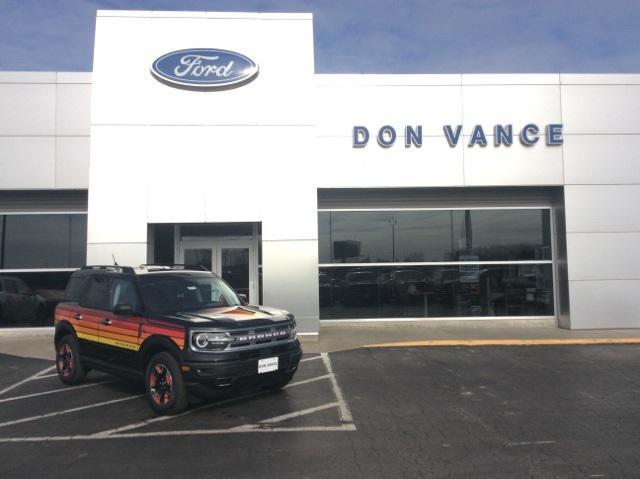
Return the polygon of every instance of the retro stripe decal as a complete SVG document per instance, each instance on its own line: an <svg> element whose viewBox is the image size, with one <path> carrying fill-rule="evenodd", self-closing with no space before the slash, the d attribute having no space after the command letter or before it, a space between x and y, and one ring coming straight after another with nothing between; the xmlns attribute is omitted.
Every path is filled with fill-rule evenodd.
<svg viewBox="0 0 640 479"><path fill-rule="evenodd" d="M126 319L120 319L108 313L93 310L83 311L81 321L76 318L77 310L58 305L55 316L55 322L68 321L73 327L78 338L124 349L134 351L138 351L145 340L149 337L155 335L160 335L171 339L180 349L184 349L186 328L156 320L150 320L143 318L133 321ZM106 317L112 320L111 325L103 327L100 323Z"/></svg>

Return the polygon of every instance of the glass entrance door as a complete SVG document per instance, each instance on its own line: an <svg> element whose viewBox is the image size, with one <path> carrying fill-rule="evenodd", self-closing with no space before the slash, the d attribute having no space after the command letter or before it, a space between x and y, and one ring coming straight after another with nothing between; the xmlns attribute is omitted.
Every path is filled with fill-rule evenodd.
<svg viewBox="0 0 640 479"><path fill-rule="evenodd" d="M179 262L191 266L202 266L220 276L235 289L237 293L246 295L250 304L258 304L257 256L252 240L212 240L204 240L182 241L179 250Z"/></svg>
<svg viewBox="0 0 640 479"><path fill-rule="evenodd" d="M250 247L226 246L221 245L218 249L219 256L218 261L220 274L224 280L228 283L240 294L245 294L249 299L250 295Z"/></svg>

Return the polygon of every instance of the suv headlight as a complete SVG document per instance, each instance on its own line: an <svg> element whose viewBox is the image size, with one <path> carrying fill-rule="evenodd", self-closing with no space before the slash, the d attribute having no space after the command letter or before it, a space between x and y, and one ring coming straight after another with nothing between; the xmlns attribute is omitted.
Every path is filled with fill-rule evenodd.
<svg viewBox="0 0 640 479"><path fill-rule="evenodd" d="M293 321L292 322L290 328L291 328L290 333L290 338L292 339L296 339L297 337L297 324L295 320Z"/></svg>
<svg viewBox="0 0 640 479"><path fill-rule="evenodd" d="M192 345L195 349L206 350L224 350L233 340L227 332L220 333L200 332L198 333L194 333L192 337Z"/></svg>

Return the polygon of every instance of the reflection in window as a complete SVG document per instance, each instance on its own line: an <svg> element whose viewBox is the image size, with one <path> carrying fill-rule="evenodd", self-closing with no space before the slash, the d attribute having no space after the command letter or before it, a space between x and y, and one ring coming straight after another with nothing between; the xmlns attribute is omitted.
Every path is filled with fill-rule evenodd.
<svg viewBox="0 0 640 479"><path fill-rule="evenodd" d="M108 276L103 275L101 276L94 276L90 281L81 303L81 306L94 309L106 311L111 310L110 297L112 281Z"/></svg>
<svg viewBox="0 0 640 479"><path fill-rule="evenodd" d="M329 267L320 269L320 319L425 317L480 317L503 316L550 316L554 314L552 273L552 264L527 264L495 265L461 264L457 266L357 267Z"/></svg>
<svg viewBox="0 0 640 479"><path fill-rule="evenodd" d="M470 221L467 227L468 231L466 248L459 250L459 254L475 256L480 260L551 260L551 248L550 219L549 210L521 209L517 210L470 210Z"/></svg>
<svg viewBox="0 0 640 479"><path fill-rule="evenodd" d="M333 212L320 214L329 214L329 243L328 248L332 262L341 263L354 263L387 262L392 261L393 256L392 233L393 214L385 212ZM321 249L327 250L327 245L322 245Z"/></svg>
<svg viewBox="0 0 640 479"><path fill-rule="evenodd" d="M320 264L332 262L331 251L331 217L332 213L328 212L318 212L318 233L319 255L319 262Z"/></svg>
<svg viewBox="0 0 640 479"><path fill-rule="evenodd" d="M4 229L4 247L0 249L3 253L0 262L4 269L70 268L84 266L86 259L86 215L82 214L75 215L69 214L44 214L24 215L7 215L3 217Z"/></svg>
<svg viewBox="0 0 640 479"><path fill-rule="evenodd" d="M463 219L463 211L408 211L395 213L393 222L394 254L395 262L457 261L452 254L459 246L460 238L464 240Z"/></svg>
<svg viewBox="0 0 640 479"><path fill-rule="evenodd" d="M0 273L0 327L45 326L53 326L53 311L58 302L63 299L65 288L72 271L64 272L20 272Z"/></svg>
<svg viewBox="0 0 640 479"><path fill-rule="evenodd" d="M249 296L249 248L221 248L222 276L225 281L238 293Z"/></svg>
<svg viewBox="0 0 640 479"><path fill-rule="evenodd" d="M321 264L338 263L419 262L539 260L551 260L550 214L548 209L500 209L496 210L437 210L384 212L346 211L320 212L318 216L319 236L319 259Z"/></svg>

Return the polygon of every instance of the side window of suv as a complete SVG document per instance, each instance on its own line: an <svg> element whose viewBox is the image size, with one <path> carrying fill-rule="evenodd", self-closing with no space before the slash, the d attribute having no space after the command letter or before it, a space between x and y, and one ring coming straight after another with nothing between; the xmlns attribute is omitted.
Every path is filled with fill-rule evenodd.
<svg viewBox="0 0 640 479"><path fill-rule="evenodd" d="M126 279L114 279L112 282L112 288L111 309L112 309L119 304L128 304L132 306L135 311L139 311L140 302L138 296L134 283L130 280Z"/></svg>
<svg viewBox="0 0 640 479"><path fill-rule="evenodd" d="M110 293L111 279L104 275L95 276L91 279L83 299L82 298L81 306L89 308L107 311L111 310L110 297Z"/></svg>
<svg viewBox="0 0 640 479"><path fill-rule="evenodd" d="M86 277L73 277L70 279L64 294L64 301L75 302L79 302L82 292L86 283L87 279Z"/></svg>

